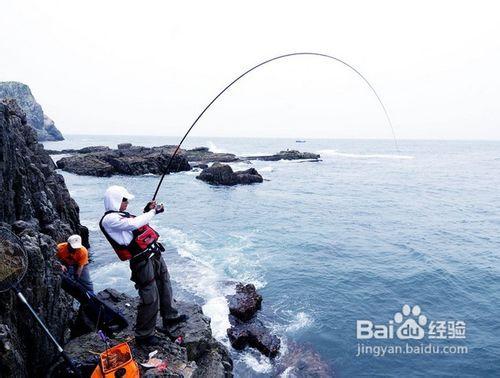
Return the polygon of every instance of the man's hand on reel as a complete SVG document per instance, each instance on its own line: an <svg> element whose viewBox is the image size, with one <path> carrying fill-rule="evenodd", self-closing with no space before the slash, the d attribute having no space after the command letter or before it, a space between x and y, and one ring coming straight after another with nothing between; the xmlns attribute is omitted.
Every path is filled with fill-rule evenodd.
<svg viewBox="0 0 500 378"><path fill-rule="evenodd" d="M162 204L157 204L157 202L155 201L151 201L145 206L144 211L145 212L146 212L154 209L156 214L158 214L164 212L164 205Z"/></svg>

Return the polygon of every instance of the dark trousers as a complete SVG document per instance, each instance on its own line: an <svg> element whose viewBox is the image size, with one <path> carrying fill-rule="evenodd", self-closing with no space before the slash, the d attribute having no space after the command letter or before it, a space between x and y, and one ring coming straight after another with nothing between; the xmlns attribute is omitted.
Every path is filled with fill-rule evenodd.
<svg viewBox="0 0 500 378"><path fill-rule="evenodd" d="M77 266L70 266L69 265L67 274L72 278L83 286L87 291L94 292L93 284L89 273L88 265L85 265L82 270L80 277L79 278L76 274Z"/></svg>
<svg viewBox="0 0 500 378"><path fill-rule="evenodd" d="M172 308L172 290L168 270L163 258L160 253L156 253L153 257L138 261L130 260L130 268L132 273L131 278L139 294L140 302L138 306L135 330L136 337L146 337L153 334L156 325L158 309L163 320L174 316L178 313Z"/></svg>

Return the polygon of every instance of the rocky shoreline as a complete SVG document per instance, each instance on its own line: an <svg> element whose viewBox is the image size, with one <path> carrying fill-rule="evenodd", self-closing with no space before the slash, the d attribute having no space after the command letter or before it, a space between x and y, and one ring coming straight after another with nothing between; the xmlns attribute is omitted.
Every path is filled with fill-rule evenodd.
<svg viewBox="0 0 500 378"><path fill-rule="evenodd" d="M70 196L63 177L57 173L57 168L49 154L37 140L36 132L28 125L25 114L14 100L0 101L0 183L5 200L0 203L0 226L8 228L21 238L29 258L29 270L19 286L29 301L68 354L87 377L95 367L97 356L105 347L94 331L83 324L75 306L75 300L61 289L61 278L54 260L56 245L75 232L82 235L85 245L89 246L88 231L80 222L78 205ZM170 328L171 338L163 336L160 345L146 349L135 345L132 327L134 323L138 299L111 289L107 289L97 294L102 301L119 312L127 319L129 326L109 338L111 345L128 340L135 358L139 363L147 361L149 351L156 349L158 358L167 361L166 370L140 368L144 377L170 376L183 377L232 377L233 363L228 349L213 337L209 319L197 304L185 302L176 302L178 309L189 316L188 320ZM2 375L23 377L38 376L40 372L52 377L65 377L70 374L54 346L12 292L0 293L0 363ZM227 331L229 341L236 351L251 347L271 358L278 356L281 342L259 319L262 298L252 285L238 284L234 295L228 297L230 327ZM213 166L204 168L216 176L220 170L229 174L221 174L222 182L228 178L230 182L237 176L244 181L261 182L262 178L253 168L242 172L229 172L223 162L244 161L233 154L213 154L206 147L185 151L181 154L178 171L189 168L183 162L203 164L219 159ZM74 156L111 156L129 163L121 165L123 173L130 167L140 170L160 170L160 164L143 166L141 161L134 163L132 155L146 159L152 154L156 156L172 151L173 145L147 149L122 143L116 151L105 147L92 147L70 152ZM299 373L327 376L327 366L313 350L296 346L297 353L308 358L310 362L298 364L296 360L287 360L287 366L283 365L284 357L274 361L276 372L295 371ZM305 156L294 151L287 156Z"/></svg>
<svg viewBox="0 0 500 378"><path fill-rule="evenodd" d="M105 349L94 331L71 339L71 330L79 327L73 299L61 289L61 277L55 261L56 244L65 241L70 234L80 233L88 246L88 230L80 224L78 205L70 196L62 176L57 173L55 165L49 155L37 141L35 131L27 124L25 114L14 100L0 102L0 183L5 200L0 203L0 226L7 228L20 237L29 259L29 266L26 274L20 283L20 289L55 337L83 372L87 373L96 366L95 355ZM53 344L12 291L0 293L0 362L2 376L28 377L44 375L59 377L68 376L68 372ZM182 334L183 340L180 344L164 336L157 349L168 362L168 375L165 371L143 370L144 376L153 377L167 376L190 377L232 377L232 361L226 348L212 337L209 318L203 315L200 307L193 303L177 302L180 312L189 314L189 319L170 330L174 338ZM109 289L98 294L101 299L118 310L129 320L129 324L134 325L137 300ZM136 347L132 338L133 332L131 326L111 338L112 342L130 340L134 356L139 362L145 361L148 351Z"/></svg>
<svg viewBox="0 0 500 378"><path fill-rule="evenodd" d="M149 347L141 347L136 345L134 338L133 324L135 323L136 309L139 300L111 289L106 289L97 294L99 298L109 306L120 312L128 321L129 327L110 337L109 345L113 346L125 341L129 343L134 358L139 364L141 376L150 377L170 376L179 377L232 377L232 360L227 349L219 342L213 338L209 318L203 314L201 307L193 303L177 302L176 307L180 313L188 315L189 320L170 327L171 339L160 333L156 333L162 341L157 345ZM65 346L66 351L81 370L84 376L90 376L98 362L97 351L102 351L105 347L104 343L95 332L90 332L70 340ZM147 362L149 353L157 350L156 358L166 361L166 369L146 368L140 364ZM60 362L51 368L52 377L66 377L69 373L64 363ZM73 327L77 328L81 326L77 322ZM182 342L176 340L180 335L182 338ZM161 325L160 319L157 326Z"/></svg>
<svg viewBox="0 0 500 378"><path fill-rule="evenodd" d="M57 173L53 161L37 141L36 132L28 125L25 114L14 100L0 102L0 184L4 200L0 202L0 226L10 229L21 238L29 259L29 268L19 286L29 302L46 322L50 330L59 341L63 342L67 337L70 322L75 315L73 307L73 299L61 290L61 279L54 266L53 257L55 253L56 243L65 240L71 233L79 233L88 245L88 230L80 224L78 205L70 196L62 176ZM39 326L12 291L0 293L0 364L2 368L2 375L19 377L38 376L38 372L48 370L58 353Z"/></svg>

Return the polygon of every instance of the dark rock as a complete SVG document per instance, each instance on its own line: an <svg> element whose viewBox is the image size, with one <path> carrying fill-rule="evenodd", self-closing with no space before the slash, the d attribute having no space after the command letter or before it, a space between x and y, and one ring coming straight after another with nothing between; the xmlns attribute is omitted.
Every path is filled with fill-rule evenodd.
<svg viewBox="0 0 500 378"><path fill-rule="evenodd" d="M183 150L182 152L189 162L195 162L201 164L207 164L213 162L236 162L240 160L236 155L228 153L216 153L212 152L206 147L199 147L189 150Z"/></svg>
<svg viewBox="0 0 500 378"><path fill-rule="evenodd" d="M37 131L38 140L43 141L56 141L64 139L61 133L55 126L53 121L47 116L44 113L41 106L37 103L31 92L30 88L26 85L18 82L0 82L0 99L14 99L19 105L26 115L27 124Z"/></svg>
<svg viewBox="0 0 500 378"><path fill-rule="evenodd" d="M49 149L45 151L51 155L62 154L84 154L88 153L97 152L107 151L112 150L107 146L90 146L79 149L71 149L55 150L51 150Z"/></svg>
<svg viewBox="0 0 500 378"><path fill-rule="evenodd" d="M78 206L70 196L62 176L56 173L54 165L50 157L38 142L34 129L29 126L25 115L13 100L0 102L0 185L2 196L0 203L0 224L8 227L21 238L28 257L29 267L26 274L20 284L20 289L59 342L64 341L70 321L74 315L72 299L60 290L60 275L55 271L54 262L56 243L64 241L71 233L79 233L83 228L80 223ZM23 304L17 298L12 291L0 293L0 363L2 376L39 376L41 372L45 372L58 356L56 349Z"/></svg>
<svg viewBox="0 0 500 378"><path fill-rule="evenodd" d="M280 341L278 337L271 334L261 321L255 318L247 322L243 322L230 314L229 318L231 326L227 331L228 336L232 346L237 350L241 350L248 346L255 348L268 357L274 357L278 354L280 346Z"/></svg>
<svg viewBox="0 0 500 378"><path fill-rule="evenodd" d="M88 146L90 147L85 147L78 150L75 150L74 152L82 154L90 153L95 152L99 152L112 150L107 146ZM62 153L70 153L74 150L63 150Z"/></svg>
<svg viewBox="0 0 500 378"><path fill-rule="evenodd" d="M303 345L299 345L291 341L287 341L287 351L278 359L275 367L276 376L280 376L285 375L291 377L305 377L330 378L336 376L328 363L322 359L319 353L314 349L312 345L307 344Z"/></svg>
<svg viewBox="0 0 500 378"><path fill-rule="evenodd" d="M209 152L209 148L207 147L197 147L190 150L193 152Z"/></svg>
<svg viewBox="0 0 500 378"><path fill-rule="evenodd" d="M246 157L246 159L253 160L275 161L282 160L303 160L307 159L311 160L316 160L320 158L321 155L307 152L301 152L297 150L287 150L285 151L281 151L277 154L266 156L252 156Z"/></svg>
<svg viewBox="0 0 500 378"><path fill-rule="evenodd" d="M203 169L203 171L196 178L213 185L220 185L231 186L239 184L246 184L259 183L263 182L262 176L253 168L243 171L239 171L233 172L232 168L228 165L219 163L214 163L211 167Z"/></svg>
<svg viewBox="0 0 500 378"><path fill-rule="evenodd" d="M65 171L81 175L86 175L102 177L108 177L116 174L129 175L158 174L164 173L167 166L168 161L175 150L175 146L149 147L133 146L130 144L121 144L119 149L113 150L106 147L100 150L94 150L97 148L92 146L93 151L85 152L78 150L77 154L67 157L62 158L57 161L57 167ZM183 171L189 171L191 168L186 158L181 154L177 154L174 158L170 167L167 173Z"/></svg>
<svg viewBox="0 0 500 378"><path fill-rule="evenodd" d="M245 321L251 319L255 314L261 307L262 300L262 296L258 294L254 285L252 284L243 285L241 282L236 285L236 292L234 295L228 296L229 307L230 313L239 319Z"/></svg>
<svg viewBox="0 0 500 378"><path fill-rule="evenodd" d="M196 377L227 377L232 376L232 361L225 347L213 338L210 327L210 319L203 314L201 308L197 305L181 302L176 303L179 312L188 315L188 320L170 328L172 339L182 336L183 340L182 346L177 344L167 337L159 333L156 335L162 339L160 345L147 348L136 346L133 336L133 325L135 324L136 308L139 302L138 298L133 298L112 289L106 289L98 294L98 297L110 306L120 311L129 322L130 327L120 332L111 339L111 346L128 339L134 358L139 362L145 362L149 352L158 349L157 357L168 361L168 368L166 372L160 373L150 370L146 370L141 367L144 376L152 377L167 376L188 376L192 375ZM64 347L67 352L83 369L85 373L90 372L96 367L97 357L90 351L103 351L106 347L94 332L73 339ZM60 369L56 376L63 375Z"/></svg>
<svg viewBox="0 0 500 378"><path fill-rule="evenodd" d="M204 169L208 168L208 164L200 163L196 163L198 164L191 164L192 168L197 168Z"/></svg>
<svg viewBox="0 0 500 378"><path fill-rule="evenodd" d="M120 150L124 149L128 149L132 147L132 144L130 143L120 143L122 144L118 144L117 147Z"/></svg>

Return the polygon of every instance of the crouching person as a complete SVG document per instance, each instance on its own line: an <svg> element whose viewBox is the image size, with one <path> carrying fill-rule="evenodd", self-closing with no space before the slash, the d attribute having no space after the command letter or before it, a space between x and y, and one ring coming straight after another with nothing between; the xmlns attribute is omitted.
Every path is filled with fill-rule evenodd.
<svg viewBox="0 0 500 378"><path fill-rule="evenodd" d="M92 292L94 291L88 268L88 251L82 244L82 238L78 235L71 235L65 243L61 243L57 245L57 253L56 255L61 264L61 270L84 287L88 291Z"/></svg>
<svg viewBox="0 0 500 378"><path fill-rule="evenodd" d="M164 212L163 205L159 206L154 202L147 203L142 215L134 216L126 211L129 201L135 197L121 186L111 186L106 191L104 201L105 213L100 222L100 229L121 260L128 260L131 271L131 279L134 283L140 297L136 321L135 332L136 340L139 345L157 345L159 340L154 334L159 309L163 322L163 328L158 328L159 331L169 335L167 327L174 324L187 319L186 315L179 315L177 311L173 306L172 290L167 266L161 254L164 249L158 241L159 234L147 224L157 215Z"/></svg>

